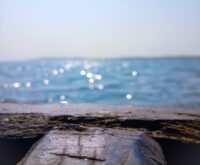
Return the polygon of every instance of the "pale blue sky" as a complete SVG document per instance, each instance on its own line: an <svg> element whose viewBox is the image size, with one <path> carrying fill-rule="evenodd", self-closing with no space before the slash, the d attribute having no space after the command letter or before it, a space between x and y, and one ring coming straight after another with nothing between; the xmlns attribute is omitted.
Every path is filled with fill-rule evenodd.
<svg viewBox="0 0 200 165"><path fill-rule="evenodd" d="M200 55L200 0L176 0L174 1L160 0L69 0L0 0L0 60L21 59L44 57L58 57L62 56L69 57L108 57L143 56L148 57L153 56L192 55Z"/></svg>

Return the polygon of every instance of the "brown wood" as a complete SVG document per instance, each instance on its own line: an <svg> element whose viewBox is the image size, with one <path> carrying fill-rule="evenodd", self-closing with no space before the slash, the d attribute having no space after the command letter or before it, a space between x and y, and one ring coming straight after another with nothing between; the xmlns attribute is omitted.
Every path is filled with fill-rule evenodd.
<svg viewBox="0 0 200 165"><path fill-rule="evenodd" d="M69 104L65 105L63 104L33 105L11 104L0 104L0 137L19 138L25 138L34 137L46 133L54 127L65 123L74 124L79 124L88 127L118 128L125 129L141 130L155 138L162 138L173 139L186 142L200 143L200 108L178 107L147 106L99 106L83 104L75 105L77 104Z"/></svg>

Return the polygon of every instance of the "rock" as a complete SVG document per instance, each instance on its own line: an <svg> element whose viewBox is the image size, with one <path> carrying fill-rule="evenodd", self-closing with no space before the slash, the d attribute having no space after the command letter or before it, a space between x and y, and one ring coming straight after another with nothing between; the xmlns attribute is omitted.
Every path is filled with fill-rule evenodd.
<svg viewBox="0 0 200 165"><path fill-rule="evenodd" d="M34 145L24 158L18 165L167 165L161 149L159 145L152 139L144 133L140 131L123 130L117 129L105 128L107 129L99 128L92 128L94 127L87 128L82 126L76 125L64 125L51 131L47 134L38 142Z"/></svg>

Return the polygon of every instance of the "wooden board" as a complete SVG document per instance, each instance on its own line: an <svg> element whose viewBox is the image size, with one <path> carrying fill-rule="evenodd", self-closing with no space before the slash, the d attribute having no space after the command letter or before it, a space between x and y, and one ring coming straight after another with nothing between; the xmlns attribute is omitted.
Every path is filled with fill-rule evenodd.
<svg viewBox="0 0 200 165"><path fill-rule="evenodd" d="M114 129L92 128L87 128L76 125L66 125L51 131L46 135L38 142L36 143L25 157L18 165L133 165L167 165L161 149L157 143L149 137L142 132L138 131L134 131Z"/></svg>
<svg viewBox="0 0 200 165"><path fill-rule="evenodd" d="M26 138L35 137L39 135L47 133L52 128L66 123L71 124L79 124L88 127L118 128L125 129L141 130L144 131L154 138L164 138L178 140L186 142L200 143L200 108L182 107L149 106L128 106L124 105L118 106L103 106L83 104L57 104L35 105L11 104L0 104L0 137L17 138Z"/></svg>

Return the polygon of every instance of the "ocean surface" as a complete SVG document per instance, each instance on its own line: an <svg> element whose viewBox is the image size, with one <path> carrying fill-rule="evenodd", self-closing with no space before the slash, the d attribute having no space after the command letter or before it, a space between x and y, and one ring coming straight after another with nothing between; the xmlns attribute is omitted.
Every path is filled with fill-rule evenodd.
<svg viewBox="0 0 200 165"><path fill-rule="evenodd" d="M0 102L28 103L32 103L36 104L41 103L60 103L64 104L71 103L84 103L107 104L159 105L191 105L200 106L200 58L175 58L167 59L163 58L155 59L130 59L132 58L122 59L96 60L78 59L59 59L42 59L18 62L0 62Z"/></svg>

